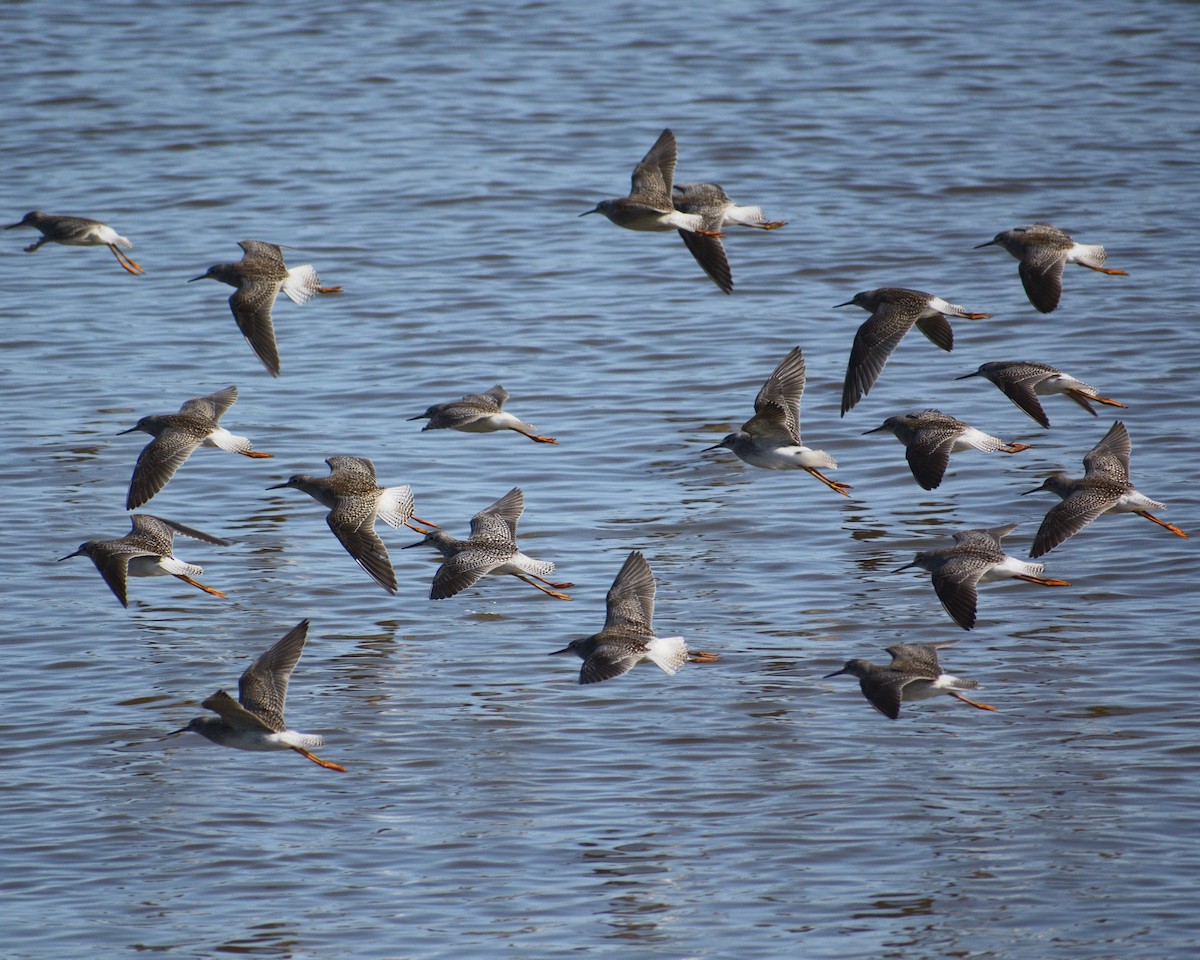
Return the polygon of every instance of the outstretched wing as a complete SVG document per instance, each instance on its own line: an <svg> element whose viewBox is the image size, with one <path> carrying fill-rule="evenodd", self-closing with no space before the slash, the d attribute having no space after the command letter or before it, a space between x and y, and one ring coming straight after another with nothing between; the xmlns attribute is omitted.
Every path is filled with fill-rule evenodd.
<svg viewBox="0 0 1200 960"><path fill-rule="evenodd" d="M884 302L860 327L854 338L844 383L841 408L842 415L849 411L868 393L879 377L889 357L916 320L912 313L896 304Z"/></svg>
<svg viewBox="0 0 1200 960"><path fill-rule="evenodd" d="M477 513L471 520L471 538L485 537L507 540L515 540L517 523L524 510L524 500L521 488L515 487L500 499Z"/></svg>
<svg viewBox="0 0 1200 960"><path fill-rule="evenodd" d="M294 627L247 668L239 680L239 701L245 709L258 717L275 732L285 730L284 711L289 678L304 649L309 622L306 618Z"/></svg>
<svg viewBox="0 0 1200 960"><path fill-rule="evenodd" d="M1059 305L1062 289L1062 276L1066 259L1064 251L1056 246L1037 243L1026 246L1018 268L1019 274L1028 299L1039 312L1050 313Z"/></svg>
<svg viewBox="0 0 1200 960"><path fill-rule="evenodd" d="M236 386L232 386L205 396L191 399L185 402L179 410L180 414L199 416L208 419L219 419L236 401L238 394Z"/></svg>
<svg viewBox="0 0 1200 960"><path fill-rule="evenodd" d="M640 551L632 551L615 578L606 598L606 612L605 630L616 628L632 629L640 633L651 634L656 586L650 566Z"/></svg>
<svg viewBox="0 0 1200 960"><path fill-rule="evenodd" d="M1083 459L1087 476L1095 474L1122 482L1128 482L1129 477L1131 450L1131 440L1127 429L1122 421L1115 421L1107 433Z"/></svg>
<svg viewBox="0 0 1200 960"><path fill-rule="evenodd" d="M629 200L646 205L660 212L673 211L672 188L676 164L677 150L675 139L671 129L665 129L655 143L636 167L631 178L631 189Z"/></svg>
<svg viewBox="0 0 1200 960"><path fill-rule="evenodd" d="M147 444L140 453L133 472L127 497L127 509L134 509L146 503L162 490L178 469L201 443L198 437L168 427Z"/></svg>

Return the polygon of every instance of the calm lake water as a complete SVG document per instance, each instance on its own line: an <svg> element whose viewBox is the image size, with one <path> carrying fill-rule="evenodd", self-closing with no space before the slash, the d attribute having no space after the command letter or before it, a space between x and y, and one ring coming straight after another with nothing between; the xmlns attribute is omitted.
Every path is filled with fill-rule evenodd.
<svg viewBox="0 0 1200 960"><path fill-rule="evenodd" d="M349 3L66 3L0 6L4 224L35 208L101 218L132 239L145 277L126 275L106 251L48 245L29 256L30 230L1 233L5 627L0 802L0 953L6 957L205 956L416 958L1180 958L1200 943L1195 545L1134 516L1104 517L1044 559L1069 588L984 584L977 630L965 634L944 614L923 571L890 572L959 529L1019 523L1007 545L1022 556L1053 498L1021 495L1057 469L1074 473L1118 413L1133 435L1133 480L1185 531L1200 528L1193 417L1196 362L1195 196L1200 7L1182 3L924 4ZM394 598L373 584L329 534L320 505L296 491L265 489L338 453L372 457L385 484L411 483L420 515L464 536L471 515L518 484L526 491L521 543L576 584L568 604L496 577L444 603L427 600L433 551L399 550L417 536L381 527L400 583ZM85 557L56 564L83 540L125 534L124 491L145 435L117 432L232 383L241 395L223 423L276 458L253 461L201 449L145 510L235 541L228 549L180 538L175 547L227 601L166 578L133 581L123 610ZM722 296L674 236L632 233L580 212L627 190L631 169L665 126L679 139L679 180L714 180L788 226L727 236L736 291ZM194 735L161 740L303 617L313 623L287 702L291 727L321 733L343 776L288 755L222 750ZM630 549L644 550L658 579L657 631L723 657L668 677L649 664L605 685L578 686L578 661L545 656L602 625L607 587ZM869 396L841 419L840 388L860 309L832 310L860 290L892 285L921 288L993 318L956 321L953 354L909 334ZM747 418L764 378L793 345L805 350L804 440L835 455L854 496L843 499L804 473L758 471L708 447ZM184 281L237 256L243 238L274 241L345 293L274 310L283 376L271 379L235 329L222 285ZM945 698L906 705L895 723L872 710L851 678L823 676L898 641L956 641L943 666L982 683L989 714ZM1069 266L1060 310L1041 316L1025 300L1011 256L973 246L1036 219L1106 246L1119 278ZM861 435L890 415L933 406L1032 449L1012 457L957 453L939 490L921 491L890 434ZM1006 358L1052 362L1128 405L1096 416L1054 396L1044 431L987 382L953 378ZM425 406L502 382L513 409L560 443L419 430Z"/></svg>

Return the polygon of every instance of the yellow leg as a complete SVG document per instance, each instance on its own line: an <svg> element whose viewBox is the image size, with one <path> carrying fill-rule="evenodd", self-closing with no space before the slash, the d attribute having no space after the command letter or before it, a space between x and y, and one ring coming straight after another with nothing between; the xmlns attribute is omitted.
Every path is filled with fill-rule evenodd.
<svg viewBox="0 0 1200 960"><path fill-rule="evenodd" d="M963 316L968 319L986 319L992 316L988 313L964 313Z"/></svg>
<svg viewBox="0 0 1200 960"><path fill-rule="evenodd" d="M121 266L133 275L139 275L144 274L144 269L115 246L110 244L109 248L117 259Z"/></svg>
<svg viewBox="0 0 1200 960"><path fill-rule="evenodd" d="M341 765L321 759L303 748L294 746L291 749L320 766L324 768L346 773L346 769Z"/></svg>
<svg viewBox="0 0 1200 960"><path fill-rule="evenodd" d="M225 593L205 585L184 574L172 574L186 583L200 589L208 594L223 598L227 598Z"/></svg>
<svg viewBox="0 0 1200 960"><path fill-rule="evenodd" d="M720 655L701 651L688 651L688 662L698 663L715 662L720 660Z"/></svg>
<svg viewBox="0 0 1200 960"><path fill-rule="evenodd" d="M1027 582L1035 583L1047 586L1070 586L1069 582L1061 579L1043 578L1030 575L1018 574L1014 578Z"/></svg>
<svg viewBox="0 0 1200 960"><path fill-rule="evenodd" d="M1011 442L998 449L998 452L1009 454L1014 454L1031 448L1031 445L1014 442Z"/></svg>
<svg viewBox="0 0 1200 960"><path fill-rule="evenodd" d="M441 529L438 524L418 518L414 516L409 519L417 521L416 522L435 529ZM424 534L426 534L431 531L421 529L412 525L408 520L403 521L404 525L417 532Z"/></svg>
<svg viewBox="0 0 1200 960"><path fill-rule="evenodd" d="M556 598L569 601L573 599L565 594L544 587L530 579L525 575L515 574L517 578L527 583L545 593ZM570 587L570 584L565 585Z"/></svg>
<svg viewBox="0 0 1200 960"><path fill-rule="evenodd" d="M833 480L825 476L815 469L805 467L805 470L833 490L841 495L849 497L848 489L851 489L851 485L843 482Z"/></svg>
<svg viewBox="0 0 1200 960"><path fill-rule="evenodd" d="M535 442L553 444L557 444L557 440L551 437L536 435L517 429L515 431Z"/></svg>
<svg viewBox="0 0 1200 960"><path fill-rule="evenodd" d="M536 575L530 574L527 575L547 585L556 589L567 589L573 587L575 583L569 582L554 582Z"/></svg>
<svg viewBox="0 0 1200 960"><path fill-rule="evenodd" d="M1188 539L1189 535L1174 525L1161 520L1146 511L1136 511L1137 515L1141 516L1152 521L1184 539Z"/></svg>
<svg viewBox="0 0 1200 960"><path fill-rule="evenodd" d="M248 450L249 451L238 451L243 455L250 458L273 458L273 454L265 452Z"/></svg>
<svg viewBox="0 0 1200 960"><path fill-rule="evenodd" d="M950 695L961 701L979 709L996 712L1000 712L994 706L974 701L953 691L948 691Z"/></svg>

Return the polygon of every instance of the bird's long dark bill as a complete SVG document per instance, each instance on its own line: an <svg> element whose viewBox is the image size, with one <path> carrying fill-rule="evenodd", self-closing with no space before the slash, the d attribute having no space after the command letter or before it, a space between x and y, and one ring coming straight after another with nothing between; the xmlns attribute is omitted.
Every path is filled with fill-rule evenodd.
<svg viewBox="0 0 1200 960"><path fill-rule="evenodd" d="M82 555L84 551L78 550L74 552L63 557L59 558L57 562L61 562L67 559Z"/></svg>
<svg viewBox="0 0 1200 960"><path fill-rule="evenodd" d="M580 214L579 217L600 212L598 205L597 207Z"/></svg>
<svg viewBox="0 0 1200 960"><path fill-rule="evenodd" d="M825 680L826 679L846 674L846 672L843 668L830 674L824 676Z"/></svg>
<svg viewBox="0 0 1200 960"><path fill-rule="evenodd" d="M187 726L177 729L158 738L159 740L163 740L188 732Z"/></svg>
<svg viewBox="0 0 1200 960"><path fill-rule="evenodd" d="M5 230L12 229L23 225L23 221L17 223L11 224L4 227Z"/></svg>
<svg viewBox="0 0 1200 960"><path fill-rule="evenodd" d="M417 416L406 419L410 422L419 420L425 419L425 415L419 415Z"/></svg>
<svg viewBox="0 0 1200 960"><path fill-rule="evenodd" d="M289 487L289 484L285 482L280 484L272 485L264 489L269 490L287 488Z"/></svg>
<svg viewBox="0 0 1200 960"><path fill-rule="evenodd" d="M979 370L970 373L962 376L955 377L954 380L961 380L981 375Z"/></svg>
<svg viewBox="0 0 1200 960"><path fill-rule="evenodd" d="M847 301L847 302L835 305L834 304L834 308L838 308L846 306L853 305L853 301Z"/></svg>
<svg viewBox="0 0 1200 960"><path fill-rule="evenodd" d="M418 547L424 545L426 541L424 540L414 542L403 546L401 549L408 549Z"/></svg>
<svg viewBox="0 0 1200 960"><path fill-rule="evenodd" d="M870 430L862 432L862 435L867 435L882 431L882 430L886 429L886 423Z"/></svg>
<svg viewBox="0 0 1200 960"><path fill-rule="evenodd" d="M719 443L715 445L708 448L704 448L701 452L709 452L724 448L724 443Z"/></svg>
<svg viewBox="0 0 1200 960"><path fill-rule="evenodd" d="M978 249L993 245L997 242L994 239L974 246L973 249Z"/></svg>
<svg viewBox="0 0 1200 960"><path fill-rule="evenodd" d="M206 274L190 279L186 282L194 282L199 280L206 279L208 275Z"/></svg>
<svg viewBox="0 0 1200 960"><path fill-rule="evenodd" d="M1047 488L1043 485L1036 488L1030 490L1024 491L1019 495L1023 496L1028 495L1044 491Z"/></svg>
<svg viewBox="0 0 1200 960"><path fill-rule="evenodd" d="M905 565L899 568L892 570L891 573L899 573L911 568L919 566L914 562Z"/></svg>
<svg viewBox="0 0 1200 960"><path fill-rule="evenodd" d="M571 648L572 647L568 646L564 648L556 651L552 651L549 655L557 655L566 654L572 652Z"/></svg>
<svg viewBox="0 0 1200 960"><path fill-rule="evenodd" d="M124 435L136 432L138 428L135 426L128 429L120 431L115 435Z"/></svg>

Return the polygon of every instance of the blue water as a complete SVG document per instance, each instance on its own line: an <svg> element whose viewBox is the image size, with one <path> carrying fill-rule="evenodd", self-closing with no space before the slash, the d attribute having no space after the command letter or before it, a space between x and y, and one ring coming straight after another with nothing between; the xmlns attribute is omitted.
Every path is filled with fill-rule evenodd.
<svg viewBox="0 0 1200 960"><path fill-rule="evenodd" d="M0 801L0 953L11 958L247 954L266 957L1167 958L1190 956L1200 938L1194 885L1199 867L1195 546L1135 516L1103 517L1044 560L1071 588L985 583L973 633L948 620L922 571L889 572L958 529L1019 523L1007 546L1022 556L1052 498L1019 496L1055 469L1072 472L1114 419L1050 397L1046 432L981 379L954 381L989 359L1052 362L1128 405L1135 482L1185 531L1200 528L1193 436L1195 172L1198 10L1190 4L746 4L667 8L641 4L63 3L0 6L4 224L35 208L101 218L132 239L144 278L122 272L107 251L48 245L29 256L30 230L1 233L5 629ZM395 598L375 586L328 533L321 506L296 491L264 489L335 454L372 457L385 484L411 483L419 514L462 536L472 514L518 484L527 495L520 542L576 584L569 605L502 577L438 604L426 599L435 558L381 524L401 586ZM225 601L167 578L133 580L124 610L85 558L55 563L85 539L123 536L128 475L146 436L118 431L233 383L241 397L222 422L276 459L252 461L200 449L145 509L235 541L230 548L175 541ZM627 190L633 166L667 125L677 134L680 180L715 180L787 227L727 237L736 291L723 297L674 236L632 233L580 213ZM302 617L313 625L287 701L290 726L322 735L343 776L289 755L224 751L192 735L162 741ZM668 677L648 664L600 686L577 686L578 661L545 656L602 625L605 592L630 549L644 550L658 578L657 631L723 657ZM705 449L748 417L762 380L793 345L807 356L803 439L832 453L855 496L842 499L805 474L767 473ZM860 290L892 284L924 289L993 318L955 321L956 350L943 354L914 332L900 344L871 394L840 419L841 382L860 309L831 310ZM222 285L184 281L237 256L244 237L279 243L344 293L274 309L283 376L270 378L235 329ZM982 683L989 714L945 698L905 706L895 723L873 711L850 678L823 676L898 640L959 640L942 664ZM1105 247L1121 278L1069 266L1058 312L1033 312L1006 252L971 249L1000 230L1041 218ZM941 488L922 492L889 434L861 435L891 414L934 406L1031 449L1014 457L956 454ZM420 430L409 416L500 381L514 410L560 443Z"/></svg>

